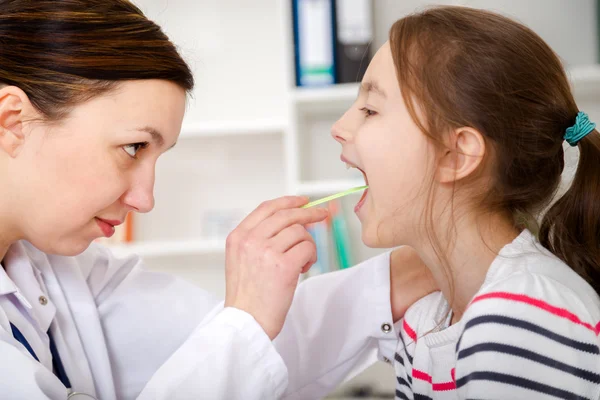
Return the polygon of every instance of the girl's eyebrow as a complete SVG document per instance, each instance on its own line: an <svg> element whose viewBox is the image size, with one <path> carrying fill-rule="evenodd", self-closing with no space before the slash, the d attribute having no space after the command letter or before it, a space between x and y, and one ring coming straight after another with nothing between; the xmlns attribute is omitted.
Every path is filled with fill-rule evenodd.
<svg viewBox="0 0 600 400"><path fill-rule="evenodd" d="M379 95L384 98L388 97L387 96L386 94L376 82L372 81L369 81L361 83L359 91L362 92L370 92L375 93Z"/></svg>

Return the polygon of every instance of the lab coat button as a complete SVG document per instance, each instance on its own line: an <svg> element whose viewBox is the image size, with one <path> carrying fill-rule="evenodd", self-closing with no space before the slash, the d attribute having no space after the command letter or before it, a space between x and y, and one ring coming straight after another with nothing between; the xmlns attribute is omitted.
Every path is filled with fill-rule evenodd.
<svg viewBox="0 0 600 400"><path fill-rule="evenodd" d="M48 299L44 296L43 295L38 297L40 298L38 299L40 304L44 306L47 305L48 301Z"/></svg>
<svg viewBox="0 0 600 400"><path fill-rule="evenodd" d="M390 324L389 323L385 323L381 325L381 331L387 334L387 333L391 332L392 328Z"/></svg>

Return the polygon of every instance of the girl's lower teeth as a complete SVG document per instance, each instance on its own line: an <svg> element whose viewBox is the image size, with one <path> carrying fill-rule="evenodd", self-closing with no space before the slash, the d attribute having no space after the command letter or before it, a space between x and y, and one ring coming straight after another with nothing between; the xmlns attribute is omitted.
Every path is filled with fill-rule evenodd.
<svg viewBox="0 0 600 400"><path fill-rule="evenodd" d="M358 212L365 202L366 200L367 194L369 189L367 188L363 193L363 194L358 202L355 207L355 212Z"/></svg>

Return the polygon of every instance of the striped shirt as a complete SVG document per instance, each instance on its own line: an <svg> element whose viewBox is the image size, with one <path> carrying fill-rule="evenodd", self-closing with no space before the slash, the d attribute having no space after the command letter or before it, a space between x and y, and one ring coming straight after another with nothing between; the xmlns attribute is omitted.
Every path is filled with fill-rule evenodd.
<svg viewBox="0 0 600 400"><path fill-rule="evenodd" d="M448 304L440 292L431 294L415 303L396 326L399 338L394 360L397 382L396 398L421 400L434 399L600 399L600 298L589 285L566 265L541 246L527 230L503 249L490 267L483 285L471 301L460 322L450 326L442 321L448 313Z"/></svg>

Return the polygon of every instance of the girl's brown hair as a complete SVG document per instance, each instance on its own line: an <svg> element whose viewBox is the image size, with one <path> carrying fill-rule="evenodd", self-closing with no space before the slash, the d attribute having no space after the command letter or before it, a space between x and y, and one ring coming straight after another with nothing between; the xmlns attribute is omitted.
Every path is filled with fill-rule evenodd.
<svg viewBox="0 0 600 400"><path fill-rule="evenodd" d="M125 0L3 0L0 3L0 84L16 86L25 92L34 106L49 120L56 120L65 116L73 106L114 89L120 80L160 79L174 82L187 91L191 91L194 83L191 71L168 38L156 24L146 18L138 7Z"/></svg>
<svg viewBox="0 0 600 400"><path fill-rule="evenodd" d="M556 193L564 166L563 139L566 129L574 124L578 112L565 71L558 57L540 37L527 27L495 13L470 8L449 6L432 8L397 21L390 30L390 43L397 76L404 100L414 121L439 147L443 142L442 133L462 127L472 127L483 134L490 153L487 161L493 166L493 181L478 200L483 210L505 213L514 218L516 224L523 215L536 216L549 205ZM539 233L540 242L585 279L600 293L600 134L595 130L579 141L580 160L571 188L543 215ZM417 107L423 117L419 121Z"/></svg>

